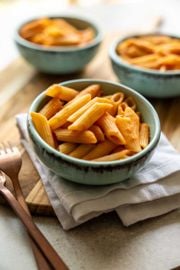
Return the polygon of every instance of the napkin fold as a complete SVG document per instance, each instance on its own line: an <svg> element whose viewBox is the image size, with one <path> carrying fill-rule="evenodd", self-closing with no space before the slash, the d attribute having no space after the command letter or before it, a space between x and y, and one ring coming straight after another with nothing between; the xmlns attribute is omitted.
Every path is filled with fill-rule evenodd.
<svg viewBox="0 0 180 270"><path fill-rule="evenodd" d="M67 181L56 175L45 166L38 158L31 147L29 142L26 124L26 114L21 114L16 117L18 127L21 134L21 141L35 166L42 180L52 206L63 228L67 230L87 221L104 213L115 210L124 225L128 226L142 220L161 215L167 213L180 207L180 154L176 152L163 133L161 136L160 141L150 161L131 178L120 183L104 186L88 186L74 183Z"/></svg>

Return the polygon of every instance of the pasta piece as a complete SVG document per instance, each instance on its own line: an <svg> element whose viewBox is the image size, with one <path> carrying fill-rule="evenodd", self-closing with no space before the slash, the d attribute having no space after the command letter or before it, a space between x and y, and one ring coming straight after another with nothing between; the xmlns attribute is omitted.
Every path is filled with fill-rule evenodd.
<svg viewBox="0 0 180 270"><path fill-rule="evenodd" d="M79 35L72 33L70 34L65 36L61 36L61 37L55 39L53 44L51 45L64 46L70 46L77 45L81 43L81 37Z"/></svg>
<svg viewBox="0 0 180 270"><path fill-rule="evenodd" d="M59 111L62 107L62 102L57 98L53 98L38 112L40 113L46 117L48 119L49 119Z"/></svg>
<svg viewBox="0 0 180 270"><path fill-rule="evenodd" d="M47 38L45 34L40 33L35 35L30 39L30 41L38 44L42 44L43 43L44 45L48 45L47 46L52 44L52 40L48 38Z"/></svg>
<svg viewBox="0 0 180 270"><path fill-rule="evenodd" d="M93 40L93 39L95 35L95 34L92 28L88 27L90 28L88 28L84 30L80 33L81 40L81 44L84 44L85 42L85 44L90 41Z"/></svg>
<svg viewBox="0 0 180 270"><path fill-rule="evenodd" d="M100 85L96 84L92 84L94 85L91 85L82 90L78 93L77 98L78 98L83 95L87 94L91 94L92 99L93 98L97 96L100 96L101 92L101 88Z"/></svg>
<svg viewBox="0 0 180 270"><path fill-rule="evenodd" d="M46 37L49 36L54 37L52 38L57 38L65 35L66 33L64 29L63 28L59 28L57 25L51 24L50 26L44 29L44 33Z"/></svg>
<svg viewBox="0 0 180 270"><path fill-rule="evenodd" d="M163 65L160 67L160 71L166 71L167 69L165 65Z"/></svg>
<svg viewBox="0 0 180 270"><path fill-rule="evenodd" d="M66 129L58 129L54 131L54 132L56 136L59 141L75 143L91 144L95 144L97 141L96 137L95 136L92 131L86 130L81 132L73 131Z"/></svg>
<svg viewBox="0 0 180 270"><path fill-rule="evenodd" d="M112 152L112 150L116 148L116 145L113 143L107 140L106 141L99 143L90 151L87 155L83 156L83 159L88 160L92 160L103 156L108 154Z"/></svg>
<svg viewBox="0 0 180 270"><path fill-rule="evenodd" d="M92 126L104 113L112 108L112 105L110 104L104 103L100 103L96 102L96 103L91 106L93 107L91 107L72 124L67 128L70 130L75 130L79 131L86 130Z"/></svg>
<svg viewBox="0 0 180 270"><path fill-rule="evenodd" d="M124 102L122 103L118 106L118 109L117 114L120 115L124 115L125 110L127 107L128 106L127 103Z"/></svg>
<svg viewBox="0 0 180 270"><path fill-rule="evenodd" d="M128 158L131 153L131 151L130 151L126 149L127 150L123 150L119 152L118 152L108 155L92 160L98 162L111 161L118 160Z"/></svg>
<svg viewBox="0 0 180 270"><path fill-rule="evenodd" d="M20 35L25 39L30 39L37 33L41 31L48 25L49 25L50 21L48 18L44 18L39 20L38 20L30 22L30 23L24 25L20 30Z"/></svg>
<svg viewBox="0 0 180 270"><path fill-rule="evenodd" d="M119 106L120 102L121 104L124 98L124 93L120 92L119 92L117 93L116 93L111 96L110 97L110 98L113 102L118 104Z"/></svg>
<svg viewBox="0 0 180 270"><path fill-rule="evenodd" d="M124 101L125 105L126 103L127 105L128 106L135 111L136 109L136 103L134 99L135 98L128 96L130 97L127 97Z"/></svg>
<svg viewBox="0 0 180 270"><path fill-rule="evenodd" d="M113 104L113 106L111 110L108 112L113 116L115 116L117 113L118 108L119 104L121 104L124 98L124 93L120 92L114 94L108 97L110 98L108 99L112 100Z"/></svg>
<svg viewBox="0 0 180 270"><path fill-rule="evenodd" d="M88 144L90 145L84 144L82 144L78 146L77 145L76 149L74 149L71 153L70 151L69 155L76 158L81 158L87 154L88 154L88 152L92 150L95 146L96 145Z"/></svg>
<svg viewBox="0 0 180 270"><path fill-rule="evenodd" d="M151 55L142 55L144 56L134 58L129 60L132 64L137 64L135 65L146 63L150 63L156 61L158 59L158 55L154 54L149 54Z"/></svg>
<svg viewBox="0 0 180 270"><path fill-rule="evenodd" d="M72 25L65 20L63 19L53 19L53 21L52 21L54 25L57 25L60 29L64 29L64 33L67 34L76 33L78 32L77 28Z"/></svg>
<svg viewBox="0 0 180 270"><path fill-rule="evenodd" d="M98 125L93 125L88 129L90 130L94 133L96 137L98 142L100 141L104 141L105 139L105 137L102 130L101 129Z"/></svg>
<svg viewBox="0 0 180 270"><path fill-rule="evenodd" d="M77 144L73 143L63 143L61 144L60 144L58 148L60 152L65 153L63 154L68 154L74 150L77 146Z"/></svg>
<svg viewBox="0 0 180 270"><path fill-rule="evenodd" d="M139 138L139 131L140 123L139 118L133 110L129 107L128 106L125 110L125 112L124 116L122 116L118 115L116 118L116 124L125 139L127 149L128 149L134 152L138 152L141 151L140 143Z"/></svg>
<svg viewBox="0 0 180 270"><path fill-rule="evenodd" d="M144 123L143 122L140 126L140 145L143 149L148 145L149 141L149 128L148 124Z"/></svg>
<svg viewBox="0 0 180 270"><path fill-rule="evenodd" d="M101 103L105 103L112 104L112 102L105 98L102 98L96 97L94 98L78 110L68 118L69 123L70 122L74 122L85 112L94 104L97 102Z"/></svg>
<svg viewBox="0 0 180 270"><path fill-rule="evenodd" d="M116 144L121 144L125 145L126 143L126 142L123 136L120 131L116 125L115 120L115 118L108 113L106 112L97 122L97 123L101 128L105 134L107 138L111 141Z"/></svg>
<svg viewBox="0 0 180 270"><path fill-rule="evenodd" d="M117 146L112 152L112 153L116 153L121 151L124 150L125 150L125 146L121 145Z"/></svg>
<svg viewBox="0 0 180 270"><path fill-rule="evenodd" d="M32 121L37 131L41 137L46 143L55 148L55 142L53 137L52 132L49 125L47 120L46 117L39 113L33 112L31 112L31 115Z"/></svg>
<svg viewBox="0 0 180 270"><path fill-rule="evenodd" d="M70 124L72 123L67 121L66 123L61 126L61 128L63 128L67 129L69 125L72 125Z"/></svg>
<svg viewBox="0 0 180 270"><path fill-rule="evenodd" d="M143 39L150 41L154 44L157 45L161 44L168 43L171 41L171 38L167 36L161 35L148 35L146 36L142 36L142 40Z"/></svg>
<svg viewBox="0 0 180 270"><path fill-rule="evenodd" d="M90 101L91 97L91 95L89 94L83 96L78 99L76 99L68 105L61 110L54 116L51 119L50 117L49 123L52 129L56 129L64 125L67 121L68 117L89 101Z"/></svg>
<svg viewBox="0 0 180 270"><path fill-rule="evenodd" d="M73 99L78 93L79 92L75 90L68 87L62 86L58 84L54 84L47 89L45 94L48 96L53 97L55 97L65 101L69 101Z"/></svg>

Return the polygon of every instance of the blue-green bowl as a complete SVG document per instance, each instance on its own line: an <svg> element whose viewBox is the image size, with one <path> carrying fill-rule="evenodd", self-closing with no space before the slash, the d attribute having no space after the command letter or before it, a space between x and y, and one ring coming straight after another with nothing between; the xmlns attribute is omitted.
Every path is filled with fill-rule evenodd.
<svg viewBox="0 0 180 270"><path fill-rule="evenodd" d="M90 27L94 30L95 34L95 38L90 42L82 47L74 46L59 46L47 47L30 42L25 39L21 37L19 32L23 25L27 24L29 22L39 19L37 18L27 21L20 25L15 33L15 43L20 54L26 60L38 70L46 73L55 74L68 74L81 71L93 58L96 54L100 44L101 44L102 38L101 32L96 24L85 19L65 16L51 16L48 18L60 18L65 20L79 29L84 29Z"/></svg>
<svg viewBox="0 0 180 270"><path fill-rule="evenodd" d="M135 155L123 160L106 162L99 162L87 161L71 157L60 152L51 147L40 137L33 124L31 119L30 112L35 111L39 111L46 102L47 100L47 96L45 96L45 91L36 97L29 110L27 124L29 133L35 152L43 163L56 174L61 176L66 179L78 183L92 185L103 185L116 183L125 180L131 176L148 161L159 140L160 134L160 125L158 116L155 110L149 102L141 95L135 91L121 84L115 83L109 81L85 79L67 81L61 84L75 89L79 91L92 84L100 84L105 95L108 95L120 91L124 92L128 96L133 96L137 104L138 109L141 113L144 121L148 123L150 127L150 143L145 149Z"/></svg>
<svg viewBox="0 0 180 270"><path fill-rule="evenodd" d="M116 51L118 44L129 38L138 37L144 35L125 36L127 37L117 39L110 47L109 54L114 72L120 81L122 83L130 87L131 87L145 96L149 97L164 98L172 97L180 95L180 70L172 71L164 71L166 72L156 70L152 70L143 68L130 64L124 60L118 55ZM172 37L179 38L178 36L167 35Z"/></svg>

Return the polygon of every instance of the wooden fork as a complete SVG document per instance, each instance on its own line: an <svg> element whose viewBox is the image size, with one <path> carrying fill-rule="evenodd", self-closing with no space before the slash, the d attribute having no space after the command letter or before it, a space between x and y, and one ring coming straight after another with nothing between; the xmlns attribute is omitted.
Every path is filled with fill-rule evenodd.
<svg viewBox="0 0 180 270"><path fill-rule="evenodd" d="M61 269L68 269L56 252L34 224L28 208L23 195L19 182L18 176L21 168L22 162L21 155L17 147L12 146L8 143L9 144L2 144L0 151L0 170L4 172L5 174L9 176L13 183L14 188L16 197L19 203L18 207L23 208L20 212L25 211L25 218L23 212L23 216L25 219L28 215L28 220L31 224L31 228L35 226L38 231L39 238L34 240L38 246L38 248L32 240L32 246L35 256L39 270L43 270L56 269L60 270ZM3 186L3 191L6 190L5 193L1 191L1 194L6 198L11 206L12 208L12 201L13 196L8 189ZM30 228L27 228L30 235L33 238L31 230L29 231ZM41 239L45 243L46 249L42 245ZM13 207L13 209L21 219L23 218L19 216L19 212L17 213ZM25 220L21 221L26 225ZM4 195L8 193L8 198ZM46 258L50 264L50 266L45 259ZM1 181L2 179L2 172L1 174ZM2 187L3 182L2 180L1 187ZM17 207L17 201L15 200L16 204ZM10 196L11 200L8 200ZM41 241L38 244L37 241ZM43 257L43 253L44 255L46 257Z"/></svg>
<svg viewBox="0 0 180 270"><path fill-rule="evenodd" d="M4 144L2 144L3 148L0 149L0 170L4 171L5 174L9 176L9 177L12 181L15 193L16 198L17 200L28 214L31 216L30 212L25 201L24 194L23 196L22 190L19 183L19 177L18 177L22 164L22 160L21 155L17 147L12 147L8 142L7 146ZM30 237L31 242L31 246L35 257L38 269L39 270L49 270L53 268L50 266L41 252L32 240Z"/></svg>

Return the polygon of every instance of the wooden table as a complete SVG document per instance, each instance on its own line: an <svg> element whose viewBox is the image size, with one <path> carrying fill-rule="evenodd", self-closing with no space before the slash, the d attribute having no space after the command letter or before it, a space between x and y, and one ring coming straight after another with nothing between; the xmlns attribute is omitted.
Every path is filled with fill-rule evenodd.
<svg viewBox="0 0 180 270"><path fill-rule="evenodd" d="M0 73L0 104L1 106L0 121L1 130L0 135L0 141L9 141L19 146L22 152L23 161L23 165L20 176L21 185L26 198L26 200L32 212L38 214L52 215L54 213L48 199L45 191L38 175L22 146L20 144L20 138L16 123L15 116L19 113L26 112L35 97L53 83L58 83L65 80L79 78L95 78L116 81L116 78L112 71L108 57L107 52L110 40L117 34L114 34L114 36L108 37L104 42L98 54L88 67L81 73L67 76L59 76L47 75L37 72L22 59L19 58L9 65L4 71ZM169 99L155 99L151 100L159 115L161 123L162 130L177 150L180 151L180 142L179 138L180 134L180 98ZM10 181L8 181L8 186L12 189Z"/></svg>

